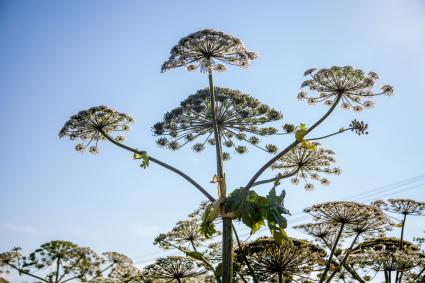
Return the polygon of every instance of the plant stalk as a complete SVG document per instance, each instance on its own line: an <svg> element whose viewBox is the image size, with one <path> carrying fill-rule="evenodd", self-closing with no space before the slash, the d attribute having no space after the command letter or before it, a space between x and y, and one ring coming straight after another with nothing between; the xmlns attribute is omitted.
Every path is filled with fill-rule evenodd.
<svg viewBox="0 0 425 283"><path fill-rule="evenodd" d="M210 103L211 109L215 143L216 153L217 177L218 175L220 187L219 198L226 198L226 188L224 172L223 165L223 161L221 143L221 136L220 129L218 125L216 117L215 104L215 92L213 80L212 72L211 68L208 68L209 91L210 93ZM233 279L233 241L232 220L231 218L223 217L222 251L222 283L231 283ZM222 215L225 215L224 206L223 206L221 211Z"/></svg>
<svg viewBox="0 0 425 283"><path fill-rule="evenodd" d="M249 190L261 174L267 169L275 162L278 160L293 148L300 143L297 139L295 141L282 151L262 166L251 179L245 187L244 190ZM330 108L312 127L308 129L305 135L306 135L316 128L319 125L331 114L339 102L342 96L343 95L338 95L332 106Z"/></svg>
<svg viewBox="0 0 425 283"><path fill-rule="evenodd" d="M331 251L328 261L327 261L325 269L320 279L319 283L321 283L325 280L327 272L329 271L333 256L340 238L342 234L345 225L346 224L342 223L336 239Z"/></svg>

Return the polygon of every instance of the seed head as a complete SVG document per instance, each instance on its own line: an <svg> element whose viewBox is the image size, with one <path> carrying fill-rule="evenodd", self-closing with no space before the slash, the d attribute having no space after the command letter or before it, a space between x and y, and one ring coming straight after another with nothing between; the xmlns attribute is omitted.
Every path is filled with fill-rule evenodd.
<svg viewBox="0 0 425 283"><path fill-rule="evenodd" d="M218 31L210 29L206 29L191 34L181 39L176 46L172 48L169 59L163 63L161 70L163 72L175 68L185 66L188 71L194 71L200 69L201 72L206 72L208 69L220 72L225 71L225 67L222 63L246 68L250 65L251 61L257 58L257 53L247 50L240 39L228 34Z"/></svg>
<svg viewBox="0 0 425 283"><path fill-rule="evenodd" d="M322 102L328 106L332 105L338 96L341 96L341 107L344 109L352 109L355 113L374 106L374 102L370 99L375 96L384 95L392 95L394 91L392 86L388 85L384 85L379 92L374 92L373 89L375 82L379 77L376 73L372 72L366 74L361 70L355 69L350 66L338 67L340 66L334 66L328 69L319 69L321 70L311 69L307 70L303 75L311 77L302 83L301 88L307 88L311 91L315 91L320 94L309 96L304 90L298 94L298 99L305 100L311 105Z"/></svg>

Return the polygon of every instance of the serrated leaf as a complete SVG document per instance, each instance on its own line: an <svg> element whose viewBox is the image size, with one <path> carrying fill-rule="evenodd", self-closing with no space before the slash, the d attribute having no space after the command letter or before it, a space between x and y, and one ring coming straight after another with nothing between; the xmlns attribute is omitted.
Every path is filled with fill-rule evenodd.
<svg viewBox="0 0 425 283"><path fill-rule="evenodd" d="M270 231L276 241L280 242L286 239L287 237L285 230L284 230L287 226L287 221L283 214L289 214L289 212L284 206L283 202L286 194L283 190L279 197L276 193L276 189L272 188L267 196L268 203L269 205L266 211L267 217L267 224Z"/></svg>
<svg viewBox="0 0 425 283"><path fill-rule="evenodd" d="M200 232L208 238L212 237L216 232L215 226L213 222L209 222L203 221L200 227Z"/></svg>

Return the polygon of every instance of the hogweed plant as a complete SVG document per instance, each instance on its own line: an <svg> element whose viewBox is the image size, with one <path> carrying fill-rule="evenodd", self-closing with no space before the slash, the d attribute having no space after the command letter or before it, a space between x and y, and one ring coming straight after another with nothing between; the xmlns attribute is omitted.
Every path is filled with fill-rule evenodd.
<svg viewBox="0 0 425 283"><path fill-rule="evenodd" d="M217 249L222 247L220 247L211 242L211 238L206 236L201 230L201 222L199 214L196 210L195 212L190 214L191 217L189 219L177 222L175 226L168 232L159 234L155 239L154 244L166 250L174 249L179 251L196 261L206 269L214 274L215 281L220 281L221 274L218 265L220 261L216 255L218 252L221 258L221 253ZM217 231L213 236L220 235Z"/></svg>
<svg viewBox="0 0 425 283"><path fill-rule="evenodd" d="M340 201L336 202L328 202L315 205L304 210L313 216L313 220L317 222L318 226L313 224L297 226L298 229L304 230L311 235L314 235L324 241L325 245L331 250L325 268L320 277L320 283L323 282L329 283L336 274L341 270L359 239L362 238L367 239L373 237L382 237L386 232L391 230L392 224L388 217L382 212L378 206L374 205L369 205L347 201ZM339 258L339 263L328 277L327 274L333 262L335 253L338 246L343 240L349 238L353 238L351 243L345 251L343 256ZM331 226L335 227L327 235L323 228Z"/></svg>
<svg viewBox="0 0 425 283"><path fill-rule="evenodd" d="M402 272L406 272L414 268L419 265L421 255L420 250L417 246L408 241L404 241L403 246L406 247L402 250L399 249L399 239L395 238L381 237L367 240L359 244L352 252L349 258L350 264L363 268L368 268L377 272L381 271L384 272L385 279L385 283L392 283L392 273L400 274ZM401 277L396 277L394 282L401 282Z"/></svg>
<svg viewBox="0 0 425 283"><path fill-rule="evenodd" d="M181 39L171 50L169 59L162 64L161 72L183 67L190 71L200 71L208 76L208 88L202 89L181 102L180 106L164 115L164 119L153 126L154 134L158 136L157 144L172 150L176 150L187 144L191 144L194 151L201 152L207 143L215 146L216 170L212 181L218 186L218 196L214 197L200 184L178 168L155 158L150 153L123 144L124 139L123 134L134 120L131 116L104 106L99 106L84 110L73 116L66 122L59 135L77 141L76 150L81 151L87 149L93 153L98 153L98 141L108 141L133 153L133 158L143 160L141 165L144 169L152 162L177 174L185 179L206 196L210 203L204 214L204 220L201 229L207 235L215 232L213 221L220 216L222 220L222 283L232 282L233 268L233 229L232 221L236 219L243 222L254 232L266 224L277 241L285 240L286 219L283 215L288 213L283 204L285 194L276 192L277 185L284 179L293 177L293 183L309 179L318 181L325 186L330 181L319 174L339 174L341 169L330 167L333 162L333 151L318 149L317 140L321 140L349 131L359 134L367 134L368 124L355 120L347 127L321 137L308 137L310 133L329 117L338 105L358 111L374 106L373 98L380 95L393 95L393 87L385 84L380 91L373 90L379 75L373 72L367 73L348 66L317 70L311 69L304 74L310 78L302 84L302 89L308 89L313 94L308 94L303 90L297 97L311 104L322 102L330 107L323 116L309 127L304 124L298 126L286 123L281 131L267 123L282 120L281 112L262 103L255 98L238 90L214 86L213 73L227 70L225 65L246 68L257 58L257 53L248 50L239 38L219 31L206 29L191 34ZM223 161L230 158L230 152L223 151L223 146L241 154L249 150L248 146L261 149L274 155L253 175L245 185L228 194L226 184ZM261 143L260 138L274 135L284 135L294 137L293 142L279 151L278 145ZM250 188L270 183L274 185L267 196L260 196ZM259 180L262 174L273 166L282 171L274 178ZM303 151L309 158L297 157L300 163L294 164L294 156ZM306 181L306 189L313 189L312 183Z"/></svg>
<svg viewBox="0 0 425 283"><path fill-rule="evenodd" d="M22 255L20 248L16 248L8 252L0 253L0 272L7 272L11 270L17 271L19 275L29 276L38 282L57 283L73 282L76 280L82 282L97 282L101 283L116 282L132 282L128 278L140 279L140 273L127 256L113 252L104 253L102 257L98 255L91 249L86 247L81 247L73 243L66 241L52 241L41 245L38 249L26 256Z"/></svg>
<svg viewBox="0 0 425 283"><path fill-rule="evenodd" d="M145 267L144 270L145 275L152 278L156 280L163 280L166 282L175 282L182 283L185 279L197 277L207 272L203 269L198 267L194 261L191 258L174 256L169 256L165 257L156 259L154 263Z"/></svg>
<svg viewBox="0 0 425 283"><path fill-rule="evenodd" d="M386 202L381 200L375 201L374 204L381 207L384 210L390 213L402 215L402 218L397 226L397 227L401 227L399 246L399 250L403 250L404 238L404 234L406 225L407 217L410 216L423 216L425 213L425 202L416 201L411 199L388 199ZM403 271L396 271L395 282L401 282L401 278L403 277Z"/></svg>
<svg viewBox="0 0 425 283"><path fill-rule="evenodd" d="M314 272L325 262L323 258L325 251L319 247L306 240L301 240L293 238L289 238L280 243L269 237L263 237L242 245L240 249L236 250L237 260L242 266L244 263L241 256L242 253L246 254L254 270L261 282L267 282L277 279L278 283L288 282L309 279L310 273Z"/></svg>

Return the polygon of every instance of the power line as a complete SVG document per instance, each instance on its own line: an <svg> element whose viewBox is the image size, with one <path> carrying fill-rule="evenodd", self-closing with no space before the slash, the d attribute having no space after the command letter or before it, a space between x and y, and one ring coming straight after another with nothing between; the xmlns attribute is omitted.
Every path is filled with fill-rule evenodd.
<svg viewBox="0 0 425 283"><path fill-rule="evenodd" d="M342 200L363 201L372 201L384 196L388 196L396 194L405 191L409 191L420 187L425 186L425 182L417 184L414 183L425 180L425 174L421 174L416 176L407 178L394 183L375 188L368 191L357 194L345 198ZM148 255L141 256L134 258L133 262L136 264L140 264L150 262L156 258L160 255L164 256L169 255L178 255L180 252L170 253L165 251L163 252L158 252L152 253ZM298 211L287 218L292 219L292 224L297 224L303 221L310 216L302 211ZM245 234L242 229L242 233L240 237L245 237L251 234L245 230ZM404 187L411 185L411 186L406 188Z"/></svg>

